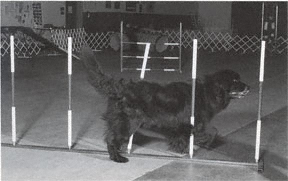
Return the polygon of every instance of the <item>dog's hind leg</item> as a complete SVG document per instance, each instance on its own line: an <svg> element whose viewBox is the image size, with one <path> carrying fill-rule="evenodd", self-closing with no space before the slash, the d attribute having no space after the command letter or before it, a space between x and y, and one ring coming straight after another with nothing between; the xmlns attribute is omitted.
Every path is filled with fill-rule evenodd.
<svg viewBox="0 0 288 181"><path fill-rule="evenodd" d="M112 141L107 141L107 147L109 155L111 160L116 161L114 162L124 163L128 162L128 158L121 156L120 151L121 143L119 143L119 140L110 140Z"/></svg>
<svg viewBox="0 0 288 181"><path fill-rule="evenodd" d="M109 127L107 131L106 132L106 140L108 152L111 160L115 161L116 162L123 163L128 162L128 159L125 157L121 156L120 151L121 151L121 147L124 141L126 141L128 138L128 134L129 136L128 130L125 129L126 125L122 123L119 122L122 122L118 120L114 120L112 121L118 125L113 126L113 128ZM116 123L117 122L119 123Z"/></svg>
<svg viewBox="0 0 288 181"><path fill-rule="evenodd" d="M117 99L113 99L111 98L109 99L108 100L107 110L103 115L103 120L105 120L106 124L105 140L107 144L108 154L109 152L110 159L116 162L123 163L128 162L128 159L122 156L121 155L120 153L123 142L129 139L129 122L125 113L123 113L122 108Z"/></svg>

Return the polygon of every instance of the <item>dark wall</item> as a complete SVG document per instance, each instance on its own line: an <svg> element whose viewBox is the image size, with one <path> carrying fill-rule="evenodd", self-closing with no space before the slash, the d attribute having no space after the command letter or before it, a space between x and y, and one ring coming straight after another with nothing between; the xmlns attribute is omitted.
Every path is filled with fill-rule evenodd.
<svg viewBox="0 0 288 181"><path fill-rule="evenodd" d="M179 24L181 21L183 25L183 29L198 29L193 24L192 16L180 15L166 15L144 14L121 13L96 13L84 12L83 15L83 23L84 27L87 32L92 32L115 31L120 31L120 21L124 21L125 25L127 23L138 26L148 28L149 24L153 24L155 30L161 29L162 30L168 28L179 29Z"/></svg>
<svg viewBox="0 0 288 181"><path fill-rule="evenodd" d="M254 35L260 36L261 34L262 18L262 2L233 2L232 5L232 24L234 32L234 33L242 36L245 35L253 36ZM274 5L277 4L279 8L278 25L278 35L281 36L286 37L287 35L287 2L273 2ZM269 11L265 9L265 16L272 13L270 12ZM265 2L265 7L271 6L271 3Z"/></svg>

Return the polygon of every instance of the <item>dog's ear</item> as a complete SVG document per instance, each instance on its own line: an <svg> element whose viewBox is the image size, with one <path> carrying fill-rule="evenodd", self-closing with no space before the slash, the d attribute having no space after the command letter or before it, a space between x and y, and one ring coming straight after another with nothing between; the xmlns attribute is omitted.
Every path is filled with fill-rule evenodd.
<svg viewBox="0 0 288 181"><path fill-rule="evenodd" d="M220 100L224 98L225 98L226 94L225 89L219 80L218 80L212 75L208 75L206 76L205 77L205 82L206 88L209 93L208 94L215 98L217 100L219 99Z"/></svg>
<svg viewBox="0 0 288 181"><path fill-rule="evenodd" d="M215 81L213 86L213 90L214 94L217 98L223 98L225 95L225 91L223 87L223 85L222 85L218 82Z"/></svg>

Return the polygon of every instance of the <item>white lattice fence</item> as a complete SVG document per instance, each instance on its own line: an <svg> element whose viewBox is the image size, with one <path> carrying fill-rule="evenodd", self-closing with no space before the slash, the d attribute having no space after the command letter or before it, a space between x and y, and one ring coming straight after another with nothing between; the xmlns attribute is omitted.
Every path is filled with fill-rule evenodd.
<svg viewBox="0 0 288 181"><path fill-rule="evenodd" d="M115 32L102 32L104 33L99 33L91 34L87 35L86 40L87 44L93 49L95 50L99 50L104 49L109 47L110 36Z"/></svg>
<svg viewBox="0 0 288 181"><path fill-rule="evenodd" d="M273 42L269 44L268 43L268 48L271 52L275 52L280 54L288 50L288 39L284 39L283 37L279 37L278 36L277 41Z"/></svg>
<svg viewBox="0 0 288 181"><path fill-rule="evenodd" d="M52 35L52 41L59 47L64 48L62 49L67 49L67 37L72 37L73 41L73 51L76 52L80 51L81 47L85 44L87 43L93 50L97 50L104 49L109 47L109 45L110 35L114 32L106 32L91 34L93 33L87 34L83 28L80 29L75 29L67 30L63 29L59 30L53 30L51 31Z"/></svg>
<svg viewBox="0 0 288 181"><path fill-rule="evenodd" d="M17 31L14 35L14 39L15 53L17 57L29 58L30 57L38 55L41 50L41 47L45 46L41 43L28 36L20 31ZM10 34L1 32L1 57L3 57L10 54Z"/></svg>
<svg viewBox="0 0 288 181"><path fill-rule="evenodd" d="M213 52L218 51L233 51L243 53L253 52L260 51L260 45L261 39L256 36L243 36L243 37L236 35L233 36L227 33L201 32L189 31L187 30L183 32L182 38L182 46L185 48L192 48L193 44L193 39L198 39L199 44L198 48L201 49L208 50ZM284 39L283 37L279 37L273 42L267 43L267 50L274 53L281 53L288 49L288 39ZM169 42L176 42L179 37L179 31L163 31L162 33L168 36Z"/></svg>
<svg viewBox="0 0 288 181"><path fill-rule="evenodd" d="M78 29L52 29L51 32L51 41L59 47L63 49L67 50L68 44L68 37L72 37L73 41L72 46L72 51L74 52L78 52L85 43L85 38L87 35L84 29L82 28Z"/></svg>
<svg viewBox="0 0 288 181"><path fill-rule="evenodd" d="M232 51L242 53L246 53L260 51L260 38L256 36L247 36L231 35L227 33L204 32L187 30L182 32L182 44L183 48L192 48L193 44L193 39L198 39L199 44L198 48L214 52L217 51ZM86 42L93 50L100 50L104 49L109 48L109 44L110 36L115 32L105 32L92 34L92 33L87 34L82 27L81 29L70 29L72 30L59 29L51 30L51 41L55 43L59 47L67 50L67 37L70 36L73 38L73 51L77 53ZM15 54L19 57L24 57L35 56L40 52L42 44L36 41L35 40L19 31L15 36ZM281 53L285 52L288 48L288 40L282 37L278 37L276 41L267 43L267 50L273 53ZM8 54L10 49L9 40L9 35L1 32L1 55L2 57ZM166 31L162 31L162 33L168 36L169 42L174 43L178 42L180 35L179 31L167 30Z"/></svg>

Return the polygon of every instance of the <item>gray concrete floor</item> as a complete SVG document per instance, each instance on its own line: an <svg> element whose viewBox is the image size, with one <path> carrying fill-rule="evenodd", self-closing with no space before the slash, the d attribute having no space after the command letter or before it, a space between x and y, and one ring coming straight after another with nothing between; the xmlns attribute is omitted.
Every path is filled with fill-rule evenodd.
<svg viewBox="0 0 288 181"><path fill-rule="evenodd" d="M253 168L240 166L203 164L163 159L131 157L127 164L118 164L110 161L106 155L76 153L20 148L2 147L2 180L9 180L283 180L287 179L287 59L286 55L267 57L265 65L265 77L263 97L263 123L261 152L265 158L265 172L260 174ZM18 144L57 147L67 147L67 107L68 101L66 57L37 57L32 60L17 60L15 79L16 86L17 134ZM226 54L210 54L199 52L198 71L199 76L225 68L230 68L239 72L244 80L251 86L251 92L246 98L232 102L230 106L213 120L213 124L219 129L220 133L226 140L225 144L211 151L198 149L194 157L202 159L216 159L235 161L254 162L255 120L257 119L258 82L259 55L240 55L234 56ZM72 101L73 117L73 140L76 149L99 150L105 151L106 147L103 141L103 134L104 124L100 118L101 113L105 110L106 99L100 96L87 82L85 73L80 62L74 59L73 66ZM11 143L11 86L8 60L2 63L2 143ZM139 72L134 71L120 73L119 65L119 55L113 52L98 52L96 56L100 59L104 70L118 77L139 79ZM184 61L183 73L147 72L145 79L162 83L172 81L182 81L189 80L191 72L190 67L190 54L186 52L183 57ZM144 153L169 156L174 155L183 156L167 150L167 146L161 137L150 138L145 143L133 145L133 153Z"/></svg>

